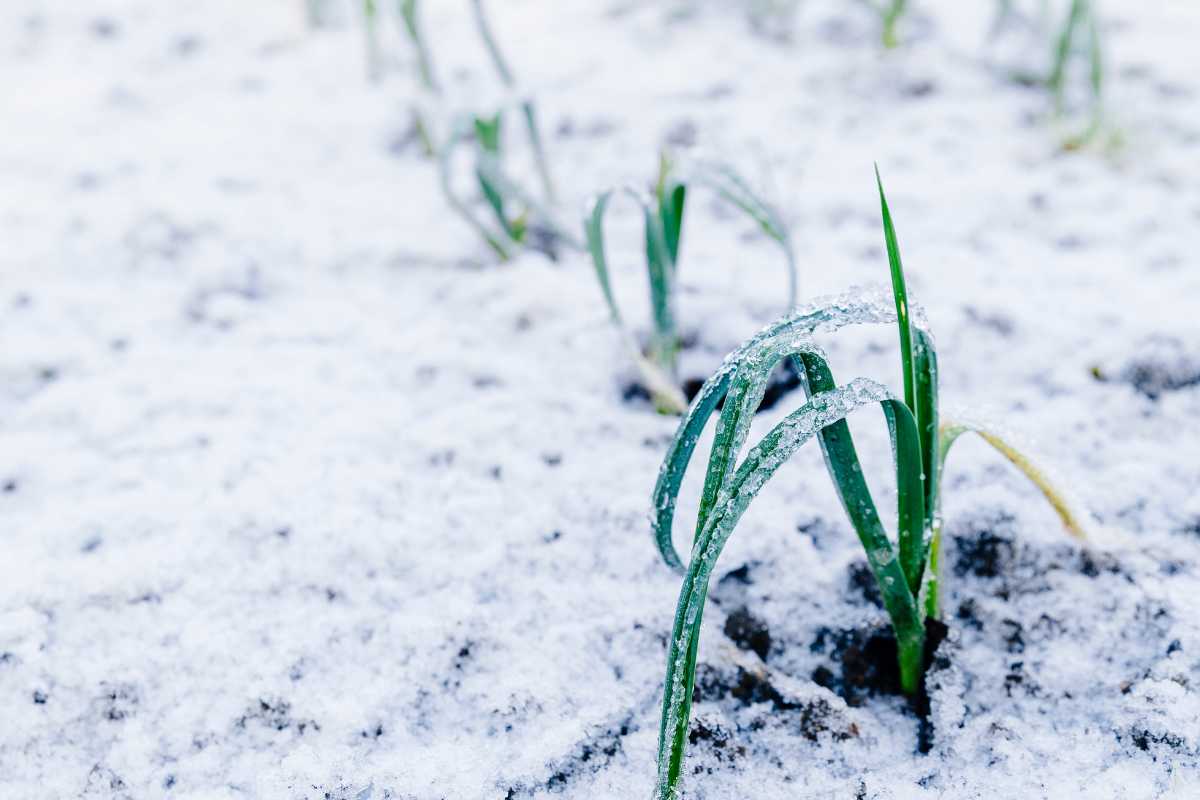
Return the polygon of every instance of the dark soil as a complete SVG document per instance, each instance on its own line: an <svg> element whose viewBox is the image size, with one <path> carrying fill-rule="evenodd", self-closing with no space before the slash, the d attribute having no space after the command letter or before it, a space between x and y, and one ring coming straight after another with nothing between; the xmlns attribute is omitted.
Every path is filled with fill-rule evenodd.
<svg viewBox="0 0 1200 800"><path fill-rule="evenodd" d="M501 796L508 800L532 796L547 791L551 793L561 793L567 785L582 776L602 771L615 759L623 756L623 739L638 729L632 715L628 715L605 726L597 729L577 742L573 750L550 764L552 771L548 779L540 783L523 783L507 786Z"/></svg>
<svg viewBox="0 0 1200 800"><path fill-rule="evenodd" d="M811 647L813 652L829 654L832 661L840 667L840 675L827 666L822 665L812 672L812 680L841 696L851 706L861 706L871 697L901 695L901 690L896 639L890 626L872 626L864 628L834 630L822 627ZM917 748L920 753L928 753L933 746L934 730L930 715L930 700L923 682L919 694L909 701L920 721ZM937 649L948 633L948 627L938 620L926 619L925 671L948 667L934 657Z"/></svg>
<svg viewBox="0 0 1200 800"><path fill-rule="evenodd" d="M746 606L740 606L727 616L723 631L740 649L755 652L765 663L771 648L771 636L766 624L750 613Z"/></svg>
<svg viewBox="0 0 1200 800"><path fill-rule="evenodd" d="M1136 352L1121 366L1111 372L1099 366L1093 367L1092 374L1098 381L1125 383L1154 402L1167 393L1200 386L1200 362L1193 351L1177 338L1153 337L1139 344Z"/></svg>
<svg viewBox="0 0 1200 800"><path fill-rule="evenodd" d="M694 702L708 701L722 703L736 708L770 703L773 718L783 722L791 729L811 741L817 741L822 734L830 734L835 740L842 741L858 735L857 728L841 719L832 706L823 699L801 699L787 696L772 684L766 673L755 673L739 667L724 671L706 663L697 664ZM765 717L754 720L750 727L756 729L769 724ZM688 735L694 741L697 734L691 730Z"/></svg>
<svg viewBox="0 0 1200 800"><path fill-rule="evenodd" d="M957 578L969 575L987 579L1000 577L1008 571L1016 556L1015 546L1012 538L996 531L1010 527L1014 521L1012 515L1002 514L994 519L978 520L966 534L954 537L956 556L953 568Z"/></svg>

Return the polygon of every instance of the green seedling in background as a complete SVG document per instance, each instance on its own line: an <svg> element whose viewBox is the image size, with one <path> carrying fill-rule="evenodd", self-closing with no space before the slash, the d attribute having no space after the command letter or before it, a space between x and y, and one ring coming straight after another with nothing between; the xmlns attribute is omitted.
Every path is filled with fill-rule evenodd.
<svg viewBox="0 0 1200 800"><path fill-rule="evenodd" d="M436 146L432 127L418 108L414 107L414 124L427 154L438 157L442 189L450 206L488 245L501 260L506 260L534 238L553 257L559 244L580 249L580 243L557 223L551 207L556 198L548 160L538 125L536 107L530 98L518 102L530 150L542 189L541 200L526 191L504 171L505 139L503 132L503 109L492 114L459 115L452 121L450 132L441 147ZM442 97L442 88L436 77L430 52L419 22L419 0L399 0L399 9L404 31L416 54L417 72L421 87L429 96ZM452 176L452 157L459 146L471 140L475 143L474 172L481 196L497 223L494 227L484 223L473 211L469 202L454 194ZM516 81L491 29L482 0L471 0L471 7L477 30L500 82L509 90L516 90ZM517 206L521 209L517 214L510 211ZM535 229L539 236L530 237Z"/></svg>
<svg viewBox="0 0 1200 800"><path fill-rule="evenodd" d="M1053 24L1048 5L1044 2L1040 3L1037 21L1022 18L1014 0L999 0L992 35L996 35L1012 22L1023 23L1045 39L1049 54L1049 67L1045 74L1015 73L1014 78L1021 83L1045 87L1052 99L1056 116L1063 119L1073 113L1067 100L1072 87L1072 76L1078 64L1086 73L1086 98L1084 112L1089 121L1083 131L1067 138L1063 145L1067 149L1076 149L1085 146L1103 129L1105 65L1097 11L1094 0L1071 0L1061 23Z"/></svg>
<svg viewBox="0 0 1200 800"><path fill-rule="evenodd" d="M530 146L533 153L545 197L548 202L553 202L555 198L555 190L537 121L536 109L532 100L527 98L521 101L521 109ZM511 90L515 88L516 82L492 32L484 10L482 0L471 0L477 27L481 38L484 42L496 72L504 86Z"/></svg>
<svg viewBox="0 0 1200 800"><path fill-rule="evenodd" d="M884 5L877 7L882 23L882 43L884 47L890 49L895 47L898 43L898 38L896 32L896 26L907 10L907 0L884 0Z"/></svg>
<svg viewBox="0 0 1200 800"><path fill-rule="evenodd" d="M400 0L400 15L404 30L416 54L419 83L421 89L431 97L440 97L440 87L436 78L431 56L423 35L418 13L418 0ZM425 154L432 157L436 154L432 129L418 103L414 102L412 110L413 123Z"/></svg>
<svg viewBox="0 0 1200 800"><path fill-rule="evenodd" d="M364 0L363 9L364 16L365 48L367 63L366 68L368 80L373 83L378 81L382 76L382 60L379 39L379 17L377 0Z"/></svg>
<svg viewBox="0 0 1200 800"><path fill-rule="evenodd" d="M699 161L686 177L678 175L667 158L663 155L654 191L649 194L630 187L602 192L589 203L584 219L585 239L606 304L656 408L663 413L683 414L687 408L687 401L679 387L677 364L680 338L676 321L676 297L678 266L683 230L684 212L689 183L707 186L750 216L766 234L780 245L786 256L788 281L787 308L795 306L797 290L795 260L787 228L778 214L751 191L747 183L727 166ZM645 263L648 277L652 323L648 346L643 351L625 322L613 293L603 234L603 221L609 203L618 192L631 197L640 205L643 217Z"/></svg>
<svg viewBox="0 0 1200 800"><path fill-rule="evenodd" d="M1085 62L1087 69L1087 81L1090 94L1090 122L1084 131L1066 142L1067 149L1072 149L1082 146L1092 139L1101 127L1103 111L1104 63L1097 21L1091 0L1072 0L1067 17L1056 39L1051 71L1046 82L1054 97L1056 111L1060 116L1066 112L1066 97L1069 66L1072 59L1079 58Z"/></svg>
<svg viewBox="0 0 1200 800"><path fill-rule="evenodd" d="M575 236L558 224L552 211L508 176L504 169L504 111L487 116L461 116L454 121L449 139L438 151L441 189L449 205L488 245L501 261L509 260L522 246L534 246L555 260L561 246L580 251L584 247ZM473 172L480 195L495 221L494 225L485 224L475 213L471 203L457 196L453 186L453 158L460 147L473 144Z"/></svg>

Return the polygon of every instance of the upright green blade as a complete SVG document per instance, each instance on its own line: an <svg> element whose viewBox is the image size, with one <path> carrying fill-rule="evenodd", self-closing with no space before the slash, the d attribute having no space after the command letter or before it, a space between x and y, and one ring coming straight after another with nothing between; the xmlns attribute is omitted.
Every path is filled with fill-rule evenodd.
<svg viewBox="0 0 1200 800"><path fill-rule="evenodd" d="M480 189L486 203L492 211L499 225L514 242L520 242L520 237L516 235L514 227L507 215L503 195L499 189L490 179L490 171L480 162L476 167L475 172ZM486 154L481 154L481 158L487 158Z"/></svg>
<svg viewBox="0 0 1200 800"><path fill-rule="evenodd" d="M806 338L818 330L829 332L849 325L870 324L892 324L895 318L883 310L884 296L868 289L841 296L819 300L778 320L761 330L729 355L715 374L706 381L683 420L667 452L653 496L653 533L663 561L677 570L682 569L682 562L671 541L673 517L681 480L693 454L696 442L708 419L728 391L734 374L765 340L784 334ZM848 427L834 423L821 432L819 436L830 472L855 531L870 531L870 537L887 537L863 477ZM819 366L825 363L823 359L801 363L797 369L805 377L808 395L837 388L826 366L821 373ZM922 329L914 322L914 331Z"/></svg>
<svg viewBox="0 0 1200 800"><path fill-rule="evenodd" d="M521 105L526 132L534 156L535 166L539 175L546 201L552 204L556 199L556 192L553 179L551 175L548 157L537 120L537 112L534 103L530 100L524 100Z"/></svg>
<svg viewBox="0 0 1200 800"><path fill-rule="evenodd" d="M681 241L686 193L686 185L678 182L672 182L660 198L660 216L664 234L664 240L672 271L677 269Z"/></svg>
<svg viewBox="0 0 1200 800"><path fill-rule="evenodd" d="M748 437L753 419L765 393L768 381L777 364L783 359L800 353L824 364L816 346L803 331L798 337L796 332L785 329L755 342L744 350L735 367L716 429L697 516L697 537L716 507L727 502L737 459Z"/></svg>
<svg viewBox="0 0 1200 800"><path fill-rule="evenodd" d="M477 141L482 150L491 154L498 154L500 150L500 141L502 122L503 118L502 113L498 112L491 116L474 116L473 125Z"/></svg>
<svg viewBox="0 0 1200 800"><path fill-rule="evenodd" d="M501 153L502 113L498 112L491 116L477 116L472 120L478 147L475 174L482 194L487 204L491 209L499 225L513 241L519 243L522 238L522 233L508 216L506 209L505 194L502 186L498 185L493 176L498 175Z"/></svg>
<svg viewBox="0 0 1200 800"><path fill-rule="evenodd" d="M914 597L919 595L926 558L925 538L924 488L921 463L920 440L914 415L905 404L895 403L884 407L892 441L897 481L897 497L898 517L897 532L900 562L910 591Z"/></svg>
<svg viewBox="0 0 1200 800"><path fill-rule="evenodd" d="M482 0L472 0L472 8L477 30L486 47L494 68L502 83L507 87L512 87L515 81L512 73L503 55L493 34L483 6Z"/></svg>
<svg viewBox="0 0 1200 800"><path fill-rule="evenodd" d="M418 68L422 86L428 91L435 93L440 90L435 76L431 58L423 37L418 17L418 0L400 0L400 15L409 38L417 52Z"/></svg>
<svg viewBox="0 0 1200 800"><path fill-rule="evenodd" d="M901 492L898 498L901 519L900 532L901 555L911 590L918 595L923 577L937 500L936 492L934 456L937 446L937 386L936 357L931 338L919 331L918 346L914 348L914 327L911 322L905 277L896 234L877 165L875 169L899 333L905 403L913 415L918 435L917 448L920 456L913 465L913 476L919 483L915 492Z"/></svg>
<svg viewBox="0 0 1200 800"><path fill-rule="evenodd" d="M931 535L934 519L938 512L940 482L938 365L935 347L930 333L914 327L915 342L914 363L916 383L916 401L915 416L918 421L924 485L924 502L926 537Z"/></svg>
<svg viewBox="0 0 1200 800"><path fill-rule="evenodd" d="M667 233L662 223L663 216L660 210L644 205L644 229L646 258L653 323L653 331L650 344L650 358L666 373L675 379L678 343L674 312L675 271L668 244Z"/></svg>
<svg viewBox="0 0 1200 800"><path fill-rule="evenodd" d="M452 186L452 166L453 156L457 149L468 137L468 132L474 124L473 120L460 116L452 124L450 134L445 144L438 152L439 184L449 206L457 214L479 235L483 238L502 261L507 260L511 255L509 247L516 244L507 234L507 225L499 232L492 230L476 217L467 203L456 195ZM488 166L477 160L476 166L477 170Z"/></svg>
<svg viewBox="0 0 1200 800"><path fill-rule="evenodd" d="M891 0L890 4L883 10L883 25L882 40L885 47L890 49L899 43L895 32L896 26L906 10L907 0Z"/></svg>
<svg viewBox="0 0 1200 800"><path fill-rule="evenodd" d="M877 164L875 169L880 198L885 240L889 262L894 297L896 305L903 373L904 401L916 413L915 390L915 373L913 360L912 327L910 321L906 285L896 234L882 185Z"/></svg>
<svg viewBox="0 0 1200 800"><path fill-rule="evenodd" d="M1057 107L1061 112L1065 98L1067 67L1074 47L1075 37L1087 10L1087 0L1072 0L1066 19L1058 35L1054 50L1051 72L1046 81L1054 94Z"/></svg>
<svg viewBox="0 0 1200 800"><path fill-rule="evenodd" d="M1103 55L1098 24L1095 13L1092 13L1089 6L1088 23L1089 72L1089 79L1092 90L1094 102L1098 105L1101 101L1103 91L1104 69Z"/></svg>

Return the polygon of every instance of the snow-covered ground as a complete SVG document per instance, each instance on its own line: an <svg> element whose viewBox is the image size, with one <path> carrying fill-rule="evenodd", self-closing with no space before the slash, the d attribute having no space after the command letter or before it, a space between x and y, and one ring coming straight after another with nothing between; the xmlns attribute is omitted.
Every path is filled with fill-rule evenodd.
<svg viewBox="0 0 1200 800"><path fill-rule="evenodd" d="M665 654L679 581L658 559L647 525L648 498L675 421L626 396L633 379L585 257L525 254L502 266L447 209L409 125L415 87L393 17L385 21L385 80L366 82L362 28L353 20L310 31L299 0L9 2L0 26L0 798L632 798L651 794ZM883 52L870 9L845 0L801 2L792 21L749 25L744 3L516 0L492 3L494 25L517 74L536 94L568 221L593 190L654 176L658 147L703 145L733 161L780 205L792 226L806 298L888 278L871 165L880 162L914 294L938 333L944 400L1022 430L1104 529L1109 546L1081 550L1029 484L978 442L959 444L946 479L946 640L932 675L932 749L918 753L918 720L899 697L863 685L886 622L815 447L785 467L747 514L718 565L706 618L685 794L695 798L1190 798L1200 796L1200 119L1200 7L1190 0L1104 2L1108 125L1120 148L1064 154L1045 93L1007 80L1014 49L985 43L993 4L915 1L898 50ZM743 218L698 192L685 225L680 312L688 341L684 377L703 377L736 344L783 309L780 254ZM462 0L432 0L424 20L450 104L470 109L492 101L494 81ZM882 328L827 341L836 374L896 380L895 331ZM618 206L610 223L618 288L631 320L646 318L635 211ZM867 416L853 423L879 495L886 498L887 431ZM799 401L792 394L755 424L764 431ZM688 479L679 528L699 488Z"/></svg>

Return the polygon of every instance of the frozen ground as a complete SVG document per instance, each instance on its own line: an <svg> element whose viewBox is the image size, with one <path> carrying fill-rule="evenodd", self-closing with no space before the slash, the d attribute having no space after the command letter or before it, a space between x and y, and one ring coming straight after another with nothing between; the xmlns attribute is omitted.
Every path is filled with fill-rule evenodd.
<svg viewBox="0 0 1200 800"><path fill-rule="evenodd" d="M631 378L586 261L529 254L501 267L443 208L432 168L408 133L411 82L398 71L374 88L365 83L360 29L307 30L297 1L14 3L0 21L0 781L2 798L630 798L650 795L665 648L679 580L658 561L646 523L648 497L673 421L622 395ZM712 587L685 792L693 798L1188 798L1200 796L1200 321L1200 81L1194 65L1200 10L1190 1L1105 2L1111 122L1125 138L1119 152L1062 154L1041 93L1005 82L1002 55L982 48L991 4L918 2L902 48L882 54L872 16L854 2L804 2L785 37L755 33L737 3L526 0L491 4L515 69L538 94L568 217L591 190L653 174L657 146L696 140L730 156L773 194L792 222L807 297L887 278L870 163L884 170L913 291L938 331L946 401L999 416L1029 436L1109 533L1112 548L1082 552L1027 484L978 444L961 444L947 481L947 640L934 673L931 752L918 754L918 722L899 699L861 684L883 617L862 577L861 555L813 449L782 470L734 535ZM698 377L781 307L779 255L739 218L703 199L687 221L681 311L689 337L688 372ZM426 19L446 81L463 105L480 102L491 82L461 3L437 0ZM894 332L882 329L829 342L837 374L894 377ZM624 303L645 308L629 209L612 220ZM855 422L880 495L888 445L877 419ZM795 397L762 416L771 425Z"/></svg>

